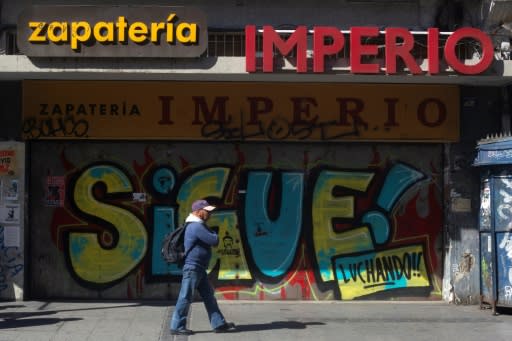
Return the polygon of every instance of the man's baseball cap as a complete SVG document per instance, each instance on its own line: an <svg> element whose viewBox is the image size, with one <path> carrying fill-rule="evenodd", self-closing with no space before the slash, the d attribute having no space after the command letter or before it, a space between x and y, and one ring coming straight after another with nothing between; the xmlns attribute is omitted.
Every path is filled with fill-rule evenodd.
<svg viewBox="0 0 512 341"><path fill-rule="evenodd" d="M191 205L192 212L203 209L210 212L216 209L216 207L211 205L205 200L200 199L202 200L197 200L193 202L192 207Z"/></svg>

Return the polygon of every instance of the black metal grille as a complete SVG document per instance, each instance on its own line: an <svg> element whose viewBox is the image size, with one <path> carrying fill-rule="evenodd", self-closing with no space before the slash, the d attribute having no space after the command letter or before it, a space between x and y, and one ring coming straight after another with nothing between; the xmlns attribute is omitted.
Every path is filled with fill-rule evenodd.
<svg viewBox="0 0 512 341"><path fill-rule="evenodd" d="M231 56L245 56L245 31L233 32L221 32L209 31L209 39L208 48L205 54L206 57ZM459 59L472 59L475 54L479 56L482 52L479 42L471 39L463 39L458 43L456 53ZM411 53L416 59L427 58L427 38L426 34L414 35L415 46ZM373 44L379 46L377 58L384 58L384 50L385 41L383 35L376 38L368 38L363 44ZM341 58L348 58L350 54L350 36L345 33L345 44L343 49L337 55L329 56L330 59ZM439 39L439 55L442 55L442 50L448 37L447 35L441 35ZM262 52L262 37L259 33L256 38L256 52ZM279 34L283 40L288 38L291 34ZM289 56L295 57L295 53L293 50ZM333 41L326 40L325 44L331 44Z"/></svg>
<svg viewBox="0 0 512 341"><path fill-rule="evenodd" d="M208 36L208 46L203 57L241 57L245 56L245 33L243 30L237 31L220 31L210 30ZM459 42L456 53L460 60L471 59L476 54L478 57L482 52L479 42L468 39L466 39ZM6 55L13 55L20 54L19 50L16 44L16 31L8 29L3 31L2 37L3 41L3 48L0 53ZM421 35L414 35L415 46L411 54L416 58L427 58L427 36L423 34ZM377 58L384 58L384 37L378 37L376 38L369 38L363 43L368 44L374 44L380 46ZM348 58L350 53L349 35L345 34L345 45L342 51L336 55L326 57L330 59L343 58ZM256 52L262 52L262 37L259 33L256 38ZM441 56L447 36L441 36L439 44L440 52ZM290 34L281 34L282 39L287 39ZM295 52L293 50L290 56L294 57ZM326 41L326 45L332 42Z"/></svg>

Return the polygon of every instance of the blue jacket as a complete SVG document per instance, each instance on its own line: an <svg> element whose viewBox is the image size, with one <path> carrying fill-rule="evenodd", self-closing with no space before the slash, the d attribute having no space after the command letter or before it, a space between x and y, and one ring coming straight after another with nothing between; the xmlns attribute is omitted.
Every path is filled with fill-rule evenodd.
<svg viewBox="0 0 512 341"><path fill-rule="evenodd" d="M212 252L211 248L218 245L219 241L218 235L214 231L210 230L202 220L190 214L186 220L187 226L186 226L184 243L186 252L188 252L186 255L185 264L198 266L206 270L207 269L211 258Z"/></svg>

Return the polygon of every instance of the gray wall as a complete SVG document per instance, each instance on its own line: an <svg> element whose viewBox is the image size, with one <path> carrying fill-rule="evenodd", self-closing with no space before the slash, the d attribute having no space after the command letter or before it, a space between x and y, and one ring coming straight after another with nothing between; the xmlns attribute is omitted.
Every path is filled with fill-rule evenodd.
<svg viewBox="0 0 512 341"><path fill-rule="evenodd" d="M362 2L330 0L318 2L304 1L254 1L246 0L196 1L150 1L122 0L124 1L109 1L108 5L135 5L196 6L205 10L208 16L208 23L210 27L226 28L242 28L248 23L259 25L268 24L276 26L305 25L316 25L320 23L324 25L333 25L343 28L359 25L392 26L398 26L423 29L433 26L439 13L447 5L440 0L402 1L374 1ZM51 0L4 2L3 5L1 23L14 24L20 11L25 7L32 5L104 5L105 1L67 1ZM480 8L471 4L470 8Z"/></svg>
<svg viewBox="0 0 512 341"><path fill-rule="evenodd" d="M501 118L504 106L502 88L492 87L476 87L462 87L461 92L461 142L445 146L445 165L444 178L445 186L444 196L446 218L445 223L445 255L443 297L447 300L454 303L474 304L480 302L480 267L478 217L480 202L480 170L472 166L476 155L476 142L490 134L502 131ZM469 202L471 211L464 210L460 205Z"/></svg>
<svg viewBox="0 0 512 341"><path fill-rule="evenodd" d="M0 82L0 140L19 140L21 136L21 121L20 117L21 109L21 82Z"/></svg>

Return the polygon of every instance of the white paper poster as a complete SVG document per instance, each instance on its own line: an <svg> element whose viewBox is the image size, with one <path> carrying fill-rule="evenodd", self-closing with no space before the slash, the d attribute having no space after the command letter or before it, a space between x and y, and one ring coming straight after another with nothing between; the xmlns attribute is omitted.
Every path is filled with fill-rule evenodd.
<svg viewBox="0 0 512 341"><path fill-rule="evenodd" d="M20 227L18 226L5 226L3 227L4 233L4 247L19 247L20 245Z"/></svg>
<svg viewBox="0 0 512 341"><path fill-rule="evenodd" d="M13 150L0 150L0 175L14 175L15 173L16 156L16 152Z"/></svg>
<svg viewBox="0 0 512 341"><path fill-rule="evenodd" d="M16 179L3 179L1 184L1 188L2 196L3 200L12 201L17 201L19 198L19 181Z"/></svg>
<svg viewBox="0 0 512 341"><path fill-rule="evenodd" d="M3 224L19 224L20 222L20 205L18 204L6 204L2 206L0 206L0 223Z"/></svg>

